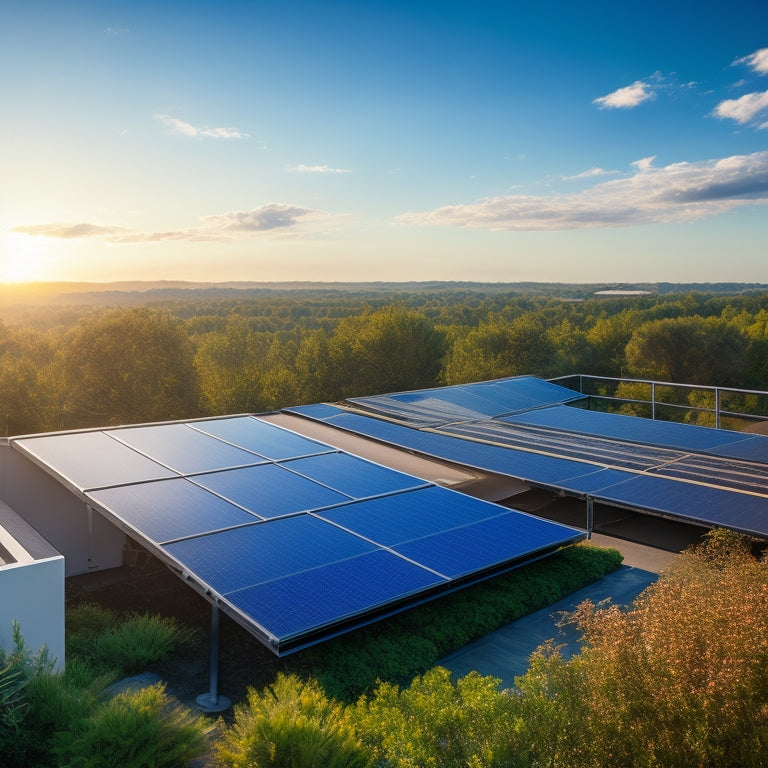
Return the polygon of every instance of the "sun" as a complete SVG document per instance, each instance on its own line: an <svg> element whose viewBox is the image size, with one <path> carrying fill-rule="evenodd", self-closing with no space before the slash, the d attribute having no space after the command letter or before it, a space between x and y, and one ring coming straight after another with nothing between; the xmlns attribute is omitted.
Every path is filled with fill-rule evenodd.
<svg viewBox="0 0 768 768"><path fill-rule="evenodd" d="M0 237L0 282L7 283L18 283L44 280L48 260L44 244L37 238L14 232L5 232Z"/></svg>

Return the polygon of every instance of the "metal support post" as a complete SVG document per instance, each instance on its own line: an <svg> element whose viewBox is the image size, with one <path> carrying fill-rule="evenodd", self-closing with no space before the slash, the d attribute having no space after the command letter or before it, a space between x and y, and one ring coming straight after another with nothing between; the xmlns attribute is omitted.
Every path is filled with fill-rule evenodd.
<svg viewBox="0 0 768 768"><path fill-rule="evenodd" d="M587 538L591 540L594 521L594 503L592 497L587 497L587 534L588 534Z"/></svg>
<svg viewBox="0 0 768 768"><path fill-rule="evenodd" d="M221 712L231 707L231 700L224 696L220 696L218 692L219 633L219 612L218 607L214 601L212 605L210 636L210 689L208 693L199 695L196 699L197 706L204 712Z"/></svg>

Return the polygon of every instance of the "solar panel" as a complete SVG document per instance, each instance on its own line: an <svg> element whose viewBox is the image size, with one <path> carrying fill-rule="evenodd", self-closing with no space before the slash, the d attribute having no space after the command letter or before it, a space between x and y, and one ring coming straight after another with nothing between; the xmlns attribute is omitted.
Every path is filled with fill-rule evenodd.
<svg viewBox="0 0 768 768"><path fill-rule="evenodd" d="M424 481L351 455L342 452L290 460L280 464L283 468L299 474L353 498L361 498L384 494L424 485Z"/></svg>
<svg viewBox="0 0 768 768"><path fill-rule="evenodd" d="M335 491L292 472L276 464L263 464L250 467L200 475L193 478L196 483L209 490L263 518L270 518L315 509L348 501L350 497Z"/></svg>
<svg viewBox="0 0 768 768"><path fill-rule="evenodd" d="M164 480L92 491L88 495L94 502L114 515L131 528L155 542L162 542L254 522L259 519L183 478Z"/></svg>
<svg viewBox="0 0 768 768"><path fill-rule="evenodd" d="M144 454L156 461L184 474L239 466L256 463L265 459L252 453L242 450L192 428L188 424L172 424L125 428L106 431L108 435Z"/></svg>
<svg viewBox="0 0 768 768"><path fill-rule="evenodd" d="M526 410L555 402L561 403L582 397L568 389L533 377L517 377L495 381L452 386L440 388L358 398L352 398L351 402L370 410L409 423L427 426L494 416L521 410Z"/></svg>
<svg viewBox="0 0 768 768"><path fill-rule="evenodd" d="M645 419L638 417L592 411L560 405L502 418L499 421L515 424L533 424L586 435L594 435L638 443L662 446L684 450L713 450L734 443L743 442L744 436L739 433L712 429L686 424Z"/></svg>
<svg viewBox="0 0 768 768"><path fill-rule="evenodd" d="M709 526L723 526L750 535L766 536L767 498L649 475L636 475L631 479L605 488L595 495L595 499L636 509L650 511L684 520L696 522Z"/></svg>
<svg viewBox="0 0 768 768"><path fill-rule="evenodd" d="M11 441L13 445L53 470L78 490L173 477L177 474L120 443L102 432L96 431L87 431L18 439Z"/></svg>
<svg viewBox="0 0 768 768"><path fill-rule="evenodd" d="M707 453L724 457L742 459L764 463L768 463L768 436L747 434L741 433L743 439L739 441L735 441L726 445L720 445L715 448L706 450Z"/></svg>
<svg viewBox="0 0 768 768"><path fill-rule="evenodd" d="M462 528L456 528L393 546L393 550L430 568L452 579L459 579L470 574L476 574L507 566L521 559L530 559L539 552L552 550L552 530L559 525L516 512L511 512L476 522ZM573 541L581 537L574 529Z"/></svg>
<svg viewBox="0 0 768 768"><path fill-rule="evenodd" d="M332 451L333 449L328 446L297 434L278 426L250 416L237 417L198 422L193 423L194 428L270 459L279 460Z"/></svg>
<svg viewBox="0 0 768 768"><path fill-rule="evenodd" d="M391 547L407 541L466 526L508 512L505 508L469 497L463 497L458 504L455 492L434 486L419 490L360 502L319 512L317 515L359 535L386 547Z"/></svg>
<svg viewBox="0 0 768 768"><path fill-rule="evenodd" d="M229 593L225 596L228 602L247 616L258 617L274 637L273 645L278 645L282 651L292 650L292 646L305 644L328 627L341 626L357 617L372 614L374 618L380 618L405 601L416 596L423 596L446 585L446 580L428 570L386 551L377 550L340 562L334 562L305 571L298 572L271 582L260 584Z"/></svg>
<svg viewBox="0 0 768 768"><path fill-rule="evenodd" d="M238 417L23 438L11 443L58 478L79 489L85 501L111 518L226 609L277 653L290 651L459 587L584 537L580 531L543 521L459 494L342 452L253 417ZM426 443L462 444L454 438L414 431ZM559 473L583 473L583 467L567 462L558 466ZM350 416L330 406L320 410L329 420Z"/></svg>
<svg viewBox="0 0 768 768"><path fill-rule="evenodd" d="M246 587L267 582L333 562L342 561L376 549L375 545L309 515L298 515L166 544L163 549L199 577L220 595Z"/></svg>

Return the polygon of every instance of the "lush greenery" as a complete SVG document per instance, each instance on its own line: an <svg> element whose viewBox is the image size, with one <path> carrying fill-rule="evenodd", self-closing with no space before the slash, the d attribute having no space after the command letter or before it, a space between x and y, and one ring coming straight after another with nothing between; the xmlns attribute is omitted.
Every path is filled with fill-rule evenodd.
<svg viewBox="0 0 768 768"><path fill-rule="evenodd" d="M115 308L92 306L33 307L0 320L0 433L10 434L267 410L294 404L336 400L346 397L523 374L551 377L575 373L642 378L768 390L768 293L660 293L631 297L584 297L566 301L566 290L540 294L465 287L406 291L269 291L217 298L217 292L187 293L192 298Z"/></svg>
<svg viewBox="0 0 768 768"><path fill-rule="evenodd" d="M138 691L126 691L110 698L104 693L115 680L161 660L192 637L190 632L171 619L149 615L119 617L102 607L85 605L67 611L67 662L65 671L56 673L46 653L30 653L16 627L14 652L0 655L0 767L5 768L87 768L163 766L185 766L192 758L206 754L209 748L207 737L212 725L172 700L161 683Z"/></svg>
<svg viewBox="0 0 768 768"><path fill-rule="evenodd" d="M748 541L728 532L715 531L701 544L684 553L628 610L585 602L568 619L582 632L583 650L566 660L550 641L535 651L513 690L500 690L497 680L474 673L455 681L445 669L433 668L407 682L382 681L355 701L342 702L329 694L314 676L282 673L262 691L250 690L228 724L206 720L173 702L161 684L106 700L102 693L108 678L96 676L86 657L74 653L64 673L52 673L49 659L26 650L17 632L15 649L0 658L0 751L4 766L122 766L182 766L211 750L217 765L239 767L338 768L624 768L764 766L768 740L768 561L754 555ZM119 622L97 609L82 609L84 634L97 635L99 625L113 633ZM78 647L88 646L81 635Z"/></svg>
<svg viewBox="0 0 768 768"><path fill-rule="evenodd" d="M583 545L565 549L550 557L430 603L299 654L292 665L302 674L315 676L329 695L348 702L373 689L377 681L401 682L425 672L441 658L471 642L523 616L547 606L620 567L622 556L617 550Z"/></svg>

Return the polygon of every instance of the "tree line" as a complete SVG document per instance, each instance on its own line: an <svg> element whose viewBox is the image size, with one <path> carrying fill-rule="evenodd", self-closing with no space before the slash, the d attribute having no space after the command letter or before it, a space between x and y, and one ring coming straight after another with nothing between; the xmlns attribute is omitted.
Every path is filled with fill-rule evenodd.
<svg viewBox="0 0 768 768"><path fill-rule="evenodd" d="M0 321L0 432L5 435L268 410L293 405L526 374L549 378L576 373L768 390L768 293L724 294L667 294L568 301L557 297L453 290L444 292L361 294L334 292L268 295L257 299L179 300L134 307L50 307L27 312L23 321Z"/></svg>

